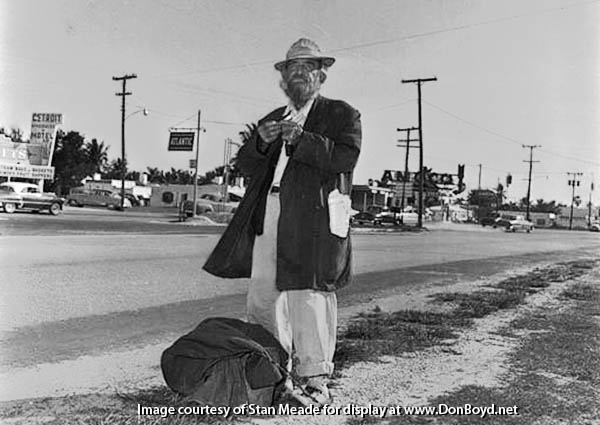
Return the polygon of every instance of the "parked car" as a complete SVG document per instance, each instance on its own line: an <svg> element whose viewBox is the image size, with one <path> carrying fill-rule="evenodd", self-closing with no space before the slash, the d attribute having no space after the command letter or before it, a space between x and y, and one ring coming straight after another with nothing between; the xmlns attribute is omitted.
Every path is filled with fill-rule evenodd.
<svg viewBox="0 0 600 425"><path fill-rule="evenodd" d="M506 229L510 226L510 222L517 219L517 216L509 215L502 215L496 219L494 224L492 225L494 228L501 227L505 229Z"/></svg>
<svg viewBox="0 0 600 425"><path fill-rule="evenodd" d="M515 220L510 220L509 225L506 229L506 231L515 232L520 230L525 231L528 233L534 230L534 224L530 221L527 220L521 216L517 216Z"/></svg>
<svg viewBox="0 0 600 425"><path fill-rule="evenodd" d="M395 226L399 226L401 224L399 218L396 217L394 213L389 214L385 213L380 213L375 216L374 222L374 226L391 225Z"/></svg>
<svg viewBox="0 0 600 425"><path fill-rule="evenodd" d="M125 195L126 199L130 201L132 207L142 206L143 204L143 200L141 200L141 198L134 194L130 193L126 193ZM120 194L119 197L120 199Z"/></svg>
<svg viewBox="0 0 600 425"><path fill-rule="evenodd" d="M369 212L364 211L366 212L360 212L351 217L350 220L351 224L357 226L361 226L366 224L370 224L373 225L375 220L375 215Z"/></svg>
<svg viewBox="0 0 600 425"><path fill-rule="evenodd" d="M0 186L0 204L6 213L14 213L17 209L22 207L23 203L22 198L14 192L12 188L5 186Z"/></svg>
<svg viewBox="0 0 600 425"><path fill-rule="evenodd" d="M401 224L408 225L412 225L418 223L418 214L414 212L400 212L397 217Z"/></svg>
<svg viewBox="0 0 600 425"><path fill-rule="evenodd" d="M229 192L227 202L222 195L214 193L205 193L199 197L196 202L196 215L210 212L225 213L235 213L242 198ZM182 205L182 210L185 215L189 217L193 216L193 200L185 200Z"/></svg>
<svg viewBox="0 0 600 425"><path fill-rule="evenodd" d="M28 209L34 211L39 211L46 210L53 215L58 215L62 211L64 200L53 193L45 193L40 191L38 186L34 184L19 182L5 182L0 185L6 200L8 196L9 202L4 201L2 202L5 213L12 213L18 208ZM10 201L13 198L15 202Z"/></svg>
<svg viewBox="0 0 600 425"><path fill-rule="evenodd" d="M497 227L497 222L498 218L501 218L496 214L492 215L483 217L479 220L479 222L483 227L488 226Z"/></svg>
<svg viewBox="0 0 600 425"><path fill-rule="evenodd" d="M67 202L69 205L81 207L86 206L99 206L111 208L120 208L121 204L121 198L120 193L102 189L88 189L81 187L71 189L70 193L67 198ZM128 199L127 194L123 204L124 208L129 208L132 206L132 202Z"/></svg>
<svg viewBox="0 0 600 425"><path fill-rule="evenodd" d="M600 232L600 222L592 222L589 228L590 231L596 232Z"/></svg>

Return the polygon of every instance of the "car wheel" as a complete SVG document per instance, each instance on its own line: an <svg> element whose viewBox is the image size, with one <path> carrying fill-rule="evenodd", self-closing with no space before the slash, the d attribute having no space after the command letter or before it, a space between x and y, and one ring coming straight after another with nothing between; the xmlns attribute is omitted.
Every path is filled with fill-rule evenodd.
<svg viewBox="0 0 600 425"><path fill-rule="evenodd" d="M49 208L49 210L50 214L55 216L60 214L61 210L61 207L59 203L52 203Z"/></svg>
<svg viewBox="0 0 600 425"><path fill-rule="evenodd" d="M15 212L16 210L16 204L12 203L4 203L4 211L9 214L11 214Z"/></svg>

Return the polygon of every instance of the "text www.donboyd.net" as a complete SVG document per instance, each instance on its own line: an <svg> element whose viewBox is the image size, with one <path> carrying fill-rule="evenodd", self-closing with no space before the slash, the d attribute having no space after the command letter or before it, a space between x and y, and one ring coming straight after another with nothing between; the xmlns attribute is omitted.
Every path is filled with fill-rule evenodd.
<svg viewBox="0 0 600 425"><path fill-rule="evenodd" d="M231 415L247 415L262 416L285 415L341 415L365 417L372 416L383 418L391 416L401 416L406 415L421 416L456 415L477 416L483 418L489 416L505 415L510 416L519 415L518 406L498 406L494 404L483 406L477 406L469 404L458 406L450 406L446 404L439 404L435 406L379 406L370 404L366 405L349 404L342 406L334 406L330 405L297 407L288 405L265 407L254 404L245 404L233 407L227 406L204 406L200 405L188 406L143 406L138 404L138 416L144 416L149 415L165 417L173 415L210 415L227 417Z"/></svg>

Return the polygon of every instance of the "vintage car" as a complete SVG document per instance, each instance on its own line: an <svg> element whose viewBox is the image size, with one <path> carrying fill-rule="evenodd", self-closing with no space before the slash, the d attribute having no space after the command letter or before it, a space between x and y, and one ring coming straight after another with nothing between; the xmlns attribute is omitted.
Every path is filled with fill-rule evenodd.
<svg viewBox="0 0 600 425"><path fill-rule="evenodd" d="M70 193L67 198L67 203L72 206L76 206L80 207L87 206L99 206L118 209L121 204L121 197L119 193L103 189L89 189L81 187L78 187L71 189ZM123 204L124 208L129 208L133 205L127 194Z"/></svg>
<svg viewBox="0 0 600 425"><path fill-rule="evenodd" d="M12 188L4 186L0 186L0 205L6 213L14 213L17 208L21 208L23 204L21 197L16 194Z"/></svg>
<svg viewBox="0 0 600 425"><path fill-rule="evenodd" d="M526 220L523 216L518 216L514 219L509 221L507 228L506 226L506 231L511 232L521 231L525 231L529 233L534 230L534 224L530 221Z"/></svg>
<svg viewBox="0 0 600 425"><path fill-rule="evenodd" d="M199 197L196 202L196 213L197 215L210 212L223 213L235 213L241 200L241 197L232 193L228 193L228 198L226 201L222 195L214 193L205 193ZM193 200L185 200L182 204L181 210L183 214L190 218L193 214Z"/></svg>
<svg viewBox="0 0 600 425"><path fill-rule="evenodd" d="M3 208L6 213L11 213L15 212L17 208L28 209L34 211L40 211L45 210L54 215L58 215L62 211L64 200L53 193L44 193L40 191L38 186L34 184L19 182L5 182L0 185L3 197L2 202Z"/></svg>
<svg viewBox="0 0 600 425"><path fill-rule="evenodd" d="M373 225L375 220L375 215L369 212L360 212L350 217L350 223L354 226L358 226L367 225L365 224Z"/></svg>

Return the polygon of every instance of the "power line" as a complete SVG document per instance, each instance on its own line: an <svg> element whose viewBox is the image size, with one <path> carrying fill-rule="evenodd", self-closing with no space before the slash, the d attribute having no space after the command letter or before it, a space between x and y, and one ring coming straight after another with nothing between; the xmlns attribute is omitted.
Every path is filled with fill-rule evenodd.
<svg viewBox="0 0 600 425"><path fill-rule="evenodd" d="M584 1L558 7L539 10L521 14L511 15L474 23L459 25L452 27L418 33L381 40L351 45L328 50L331 53L341 52L346 51L389 44L446 33L468 29L518 19L524 17L537 15L565 9L593 4L600 2L600 0L592 0L588 1ZM241 69L249 67L267 65L272 65L278 59L265 59L243 64L238 64L177 73L158 75L152 78L174 77L188 75L196 75L217 72Z"/></svg>
<svg viewBox="0 0 600 425"><path fill-rule="evenodd" d="M488 129L475 123L465 119L438 106L430 102L423 101L428 105L466 124L490 134L517 145L522 145L522 142L512 138L503 135L494 131Z"/></svg>
<svg viewBox="0 0 600 425"><path fill-rule="evenodd" d="M514 144L523 145L523 142L513 138L509 137L497 132L484 127L450 112L443 108L425 100L423 102L429 106L456 119L457 120L478 129ZM540 152L568 159L586 163L594 165L600 165L600 162L588 160L567 155L561 154L561 153L546 149L540 149Z"/></svg>

